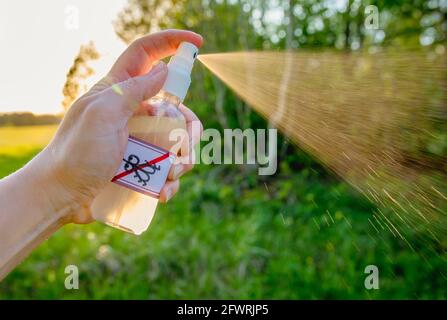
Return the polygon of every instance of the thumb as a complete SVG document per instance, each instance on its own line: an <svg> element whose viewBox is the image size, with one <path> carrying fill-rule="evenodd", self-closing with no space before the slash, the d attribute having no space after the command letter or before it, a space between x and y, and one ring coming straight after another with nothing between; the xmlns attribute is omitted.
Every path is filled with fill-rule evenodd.
<svg viewBox="0 0 447 320"><path fill-rule="evenodd" d="M112 85L107 91L107 95L112 95L112 98L118 103L113 103L114 108L120 108L123 113L126 114L132 115L141 102L150 98L157 94L161 89L167 77L167 67L165 63L160 62L152 68L150 72L144 75L133 77L130 78L117 84Z"/></svg>

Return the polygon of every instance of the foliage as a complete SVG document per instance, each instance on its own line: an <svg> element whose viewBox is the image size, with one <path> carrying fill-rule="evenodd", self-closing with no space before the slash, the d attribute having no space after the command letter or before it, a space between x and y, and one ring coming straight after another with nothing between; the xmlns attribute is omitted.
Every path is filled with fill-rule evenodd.
<svg viewBox="0 0 447 320"><path fill-rule="evenodd" d="M93 75L94 71L89 65L89 61L96 60L100 57L93 42L89 42L88 44L81 46L79 51L73 62L73 63L67 74L65 83L63 88L63 92L64 98L62 102L62 105L66 111L79 95L86 91L86 87L82 85L82 81Z"/></svg>
<svg viewBox="0 0 447 320"><path fill-rule="evenodd" d="M61 119L61 115L36 115L30 112L19 112L15 113L8 113L0 114L0 127L5 126L22 126L43 125L58 124Z"/></svg>

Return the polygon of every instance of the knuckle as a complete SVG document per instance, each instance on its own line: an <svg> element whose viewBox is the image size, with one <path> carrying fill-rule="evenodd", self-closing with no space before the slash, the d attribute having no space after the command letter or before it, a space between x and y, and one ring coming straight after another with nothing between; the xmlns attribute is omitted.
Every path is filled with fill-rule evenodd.
<svg viewBox="0 0 447 320"><path fill-rule="evenodd" d="M83 101L77 100L79 101L75 101L72 105L67 111L65 117L67 119L71 118L75 118L82 114L86 108L87 106L87 104L82 102Z"/></svg>
<svg viewBox="0 0 447 320"><path fill-rule="evenodd" d="M124 87L123 90L126 91L133 91L133 90L137 85L138 84L137 80L133 77L130 78L128 78L125 82L124 80L123 87Z"/></svg>
<svg viewBox="0 0 447 320"><path fill-rule="evenodd" d="M139 37L141 38L138 38L133 41L132 42L129 46L130 49L135 48L141 47L144 41L143 42L144 37Z"/></svg>
<svg viewBox="0 0 447 320"><path fill-rule="evenodd" d="M123 94L126 99L130 99L140 101L142 97L142 93L139 89L138 82L136 78L131 77L122 83L122 90Z"/></svg>
<svg viewBox="0 0 447 320"><path fill-rule="evenodd" d="M104 118L104 114L103 105L97 101L94 102L86 106L83 112L84 119L88 121L100 121Z"/></svg>

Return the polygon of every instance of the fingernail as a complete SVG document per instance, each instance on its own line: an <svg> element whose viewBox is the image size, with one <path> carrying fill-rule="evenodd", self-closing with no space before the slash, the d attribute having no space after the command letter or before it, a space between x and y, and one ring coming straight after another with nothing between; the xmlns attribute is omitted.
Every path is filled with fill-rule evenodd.
<svg viewBox="0 0 447 320"><path fill-rule="evenodd" d="M193 32L194 34L198 36L203 40L203 36L200 34L196 32Z"/></svg>
<svg viewBox="0 0 447 320"><path fill-rule="evenodd" d="M166 191L165 196L166 194L166 202L170 200L172 197L173 193L171 188L168 188Z"/></svg>
<svg viewBox="0 0 447 320"><path fill-rule="evenodd" d="M178 179L181 175L182 171L182 165L177 165L174 167L173 174L173 180L174 180Z"/></svg>

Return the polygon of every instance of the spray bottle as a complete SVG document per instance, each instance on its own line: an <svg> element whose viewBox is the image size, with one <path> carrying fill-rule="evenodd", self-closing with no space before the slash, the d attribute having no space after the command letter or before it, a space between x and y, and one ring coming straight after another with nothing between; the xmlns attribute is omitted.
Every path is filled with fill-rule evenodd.
<svg viewBox="0 0 447 320"><path fill-rule="evenodd" d="M185 97L191 81L190 75L192 70L193 64L199 49L190 43L182 42L168 64L168 74L162 90L147 102L152 106L150 115L136 115L129 120L128 127L131 136L169 151L176 156L179 150L177 141L170 141L169 136L170 132L175 129L181 129L186 130L186 122L178 107ZM92 214L96 220L125 231L138 235L147 229L155 212L158 202L158 198L121 186L111 181L105 188L94 200L91 207Z"/></svg>

